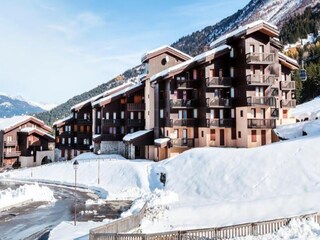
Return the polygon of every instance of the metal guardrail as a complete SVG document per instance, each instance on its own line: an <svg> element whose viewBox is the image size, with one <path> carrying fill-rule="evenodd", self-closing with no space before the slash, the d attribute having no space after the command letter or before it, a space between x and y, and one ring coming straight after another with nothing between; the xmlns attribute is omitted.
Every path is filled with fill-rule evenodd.
<svg viewBox="0 0 320 240"><path fill-rule="evenodd" d="M317 223L320 223L320 213L313 213L311 214L303 215L290 218L285 218L274 220L259 222L242 224L231 226L213 228L197 229L181 231L175 231L158 233L150 234L141 234L109 233L94 233L92 229L90 232L90 240L204 240L213 240L228 239L237 237L254 236L261 235L270 234L278 230L282 227L286 226L291 220L298 219L305 219L312 220Z"/></svg>

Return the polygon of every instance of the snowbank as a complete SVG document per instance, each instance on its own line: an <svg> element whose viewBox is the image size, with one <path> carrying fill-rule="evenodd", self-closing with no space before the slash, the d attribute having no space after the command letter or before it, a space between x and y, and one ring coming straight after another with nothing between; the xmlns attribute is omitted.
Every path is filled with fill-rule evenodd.
<svg viewBox="0 0 320 240"><path fill-rule="evenodd" d="M49 189L50 188L44 186L40 186L37 184L29 185L25 184L14 190L10 188L0 191L0 210L3 209L7 209L14 206L19 206L17 205L29 202L41 201L50 202L54 202L55 200L54 196L53 191Z"/></svg>
<svg viewBox="0 0 320 240"><path fill-rule="evenodd" d="M292 109L291 112L292 116L296 117L298 119L303 121L306 117L307 118L310 120L315 120L317 117L319 120L320 114L320 97L318 97L310 101L296 106L296 108Z"/></svg>
<svg viewBox="0 0 320 240"><path fill-rule="evenodd" d="M312 135L316 134L320 134L320 120L315 120L313 121L307 121L284 125L279 126L274 130L278 136L282 138L283 139L291 139L300 137L304 135L305 134L309 136Z"/></svg>

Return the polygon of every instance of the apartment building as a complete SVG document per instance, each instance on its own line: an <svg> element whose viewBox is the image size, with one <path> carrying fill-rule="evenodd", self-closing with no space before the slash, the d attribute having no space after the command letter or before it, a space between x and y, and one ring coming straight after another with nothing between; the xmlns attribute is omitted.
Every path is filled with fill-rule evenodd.
<svg viewBox="0 0 320 240"><path fill-rule="evenodd" d="M86 139L94 141L94 151L104 153L118 153L130 159L143 158L158 160L173 156L193 147L255 147L267 144L277 140L272 129L279 125L296 121L290 117L290 111L296 104L294 98L295 83L291 78L291 71L299 68L298 62L283 55L280 51L282 47L278 39L279 33L277 27L263 21L258 21L242 27L219 38L210 45L211 49L197 56L192 57L178 50L168 46L158 48L143 55L141 60L145 70L145 74L137 84L130 83L122 89L117 89L102 96L98 96L76 106L72 109L74 114L74 129L78 131L82 123L75 120L76 117L86 121L83 130L87 129Z"/></svg>
<svg viewBox="0 0 320 240"><path fill-rule="evenodd" d="M47 163L54 160L54 138L51 134L51 128L38 119L31 116L16 116L9 118L4 118L0 119L0 162L2 168L10 168L16 162L15 166L27 167L36 166Z"/></svg>

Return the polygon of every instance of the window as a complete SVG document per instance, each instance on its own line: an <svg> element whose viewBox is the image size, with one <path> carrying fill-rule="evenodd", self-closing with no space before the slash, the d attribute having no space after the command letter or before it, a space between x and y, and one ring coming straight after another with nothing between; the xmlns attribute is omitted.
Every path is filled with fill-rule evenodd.
<svg viewBox="0 0 320 240"><path fill-rule="evenodd" d="M116 112L113 112L113 119L117 119L117 115Z"/></svg>
<svg viewBox="0 0 320 240"><path fill-rule="evenodd" d="M130 131L132 134L134 132L134 128L131 128Z"/></svg>
<svg viewBox="0 0 320 240"><path fill-rule="evenodd" d="M234 68L232 67L230 67L230 77L234 77Z"/></svg>
<svg viewBox="0 0 320 240"><path fill-rule="evenodd" d="M75 112L74 117L76 120L77 118L78 114Z"/></svg>
<svg viewBox="0 0 320 240"><path fill-rule="evenodd" d="M109 119L109 112L106 112L106 119Z"/></svg>
<svg viewBox="0 0 320 240"><path fill-rule="evenodd" d="M88 118L87 113L84 113L84 119L86 120Z"/></svg>
<svg viewBox="0 0 320 240"><path fill-rule="evenodd" d="M179 138L179 133L178 129L174 129L174 138Z"/></svg>
<svg viewBox="0 0 320 240"><path fill-rule="evenodd" d="M74 125L74 132L77 132L78 130L78 125Z"/></svg>
<svg viewBox="0 0 320 240"><path fill-rule="evenodd" d="M215 141L216 140L215 129L210 129L210 139L211 141Z"/></svg>
<svg viewBox="0 0 320 240"><path fill-rule="evenodd" d="M142 113L140 112L138 112L138 119L141 119L142 117Z"/></svg>
<svg viewBox="0 0 320 240"><path fill-rule="evenodd" d="M167 130L166 132L166 136L169 136L169 131Z"/></svg>
<svg viewBox="0 0 320 240"><path fill-rule="evenodd" d="M197 70L195 68L193 71L193 79L196 80L197 78Z"/></svg>
<svg viewBox="0 0 320 240"><path fill-rule="evenodd" d="M262 108L260 110L261 119L265 119L265 110L266 109Z"/></svg>
<svg viewBox="0 0 320 240"><path fill-rule="evenodd" d="M124 134L125 133L125 129L124 126L121 126L121 134Z"/></svg>
<svg viewBox="0 0 320 240"><path fill-rule="evenodd" d="M68 144L71 144L71 138L68 138Z"/></svg>
<svg viewBox="0 0 320 240"><path fill-rule="evenodd" d="M160 118L164 118L164 110L162 109L160 109Z"/></svg>
<svg viewBox="0 0 320 240"><path fill-rule="evenodd" d="M284 109L283 110L283 118L288 118L288 111Z"/></svg>
<svg viewBox="0 0 320 240"><path fill-rule="evenodd" d="M257 142L257 135L256 130L252 130L251 132L251 136L252 140L250 141L254 142Z"/></svg>
<svg viewBox="0 0 320 240"><path fill-rule="evenodd" d="M130 119L134 119L134 112L130 112Z"/></svg>
<svg viewBox="0 0 320 240"><path fill-rule="evenodd" d="M214 119L214 109L211 109L210 112L210 119Z"/></svg>
<svg viewBox="0 0 320 240"><path fill-rule="evenodd" d="M234 58L234 48L231 48L230 54L230 58Z"/></svg>
<svg viewBox="0 0 320 240"><path fill-rule="evenodd" d="M201 136L203 139L204 135L204 131L201 131Z"/></svg>
<svg viewBox="0 0 320 240"><path fill-rule="evenodd" d="M65 144L65 138L62 138L62 144Z"/></svg>
<svg viewBox="0 0 320 240"><path fill-rule="evenodd" d="M74 144L77 144L77 137L74 137Z"/></svg>
<svg viewBox="0 0 320 240"><path fill-rule="evenodd" d="M124 119L124 111L121 111L121 119Z"/></svg>
<svg viewBox="0 0 320 240"><path fill-rule="evenodd" d="M101 112L99 110L97 113L97 118L100 119L101 117Z"/></svg>
<svg viewBox="0 0 320 240"><path fill-rule="evenodd" d="M236 139L236 128L232 128L231 131L231 139Z"/></svg>
<svg viewBox="0 0 320 240"><path fill-rule="evenodd" d="M240 113L240 117L243 117L243 110L241 110Z"/></svg>
<svg viewBox="0 0 320 240"><path fill-rule="evenodd" d="M166 56L161 60L161 63L163 66L167 64L169 62L169 58L170 57Z"/></svg>
<svg viewBox="0 0 320 240"><path fill-rule="evenodd" d="M198 114L196 113L198 113L197 109L193 109L193 112L194 118L198 118Z"/></svg>
<svg viewBox="0 0 320 240"><path fill-rule="evenodd" d="M251 116L252 118L256 118L256 109L255 108L251 108Z"/></svg>
<svg viewBox="0 0 320 240"><path fill-rule="evenodd" d="M241 138L241 131L238 131L238 138Z"/></svg>
<svg viewBox="0 0 320 240"><path fill-rule="evenodd" d="M100 134L100 126L98 124L97 129L97 134Z"/></svg>
<svg viewBox="0 0 320 240"><path fill-rule="evenodd" d="M235 118L235 110L233 109L231 109L231 118Z"/></svg>

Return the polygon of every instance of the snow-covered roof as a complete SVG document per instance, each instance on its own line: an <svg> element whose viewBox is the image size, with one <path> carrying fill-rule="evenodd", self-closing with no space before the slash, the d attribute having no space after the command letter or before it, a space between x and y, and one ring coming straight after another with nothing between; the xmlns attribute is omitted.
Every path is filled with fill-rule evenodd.
<svg viewBox="0 0 320 240"><path fill-rule="evenodd" d="M223 43L224 42L229 38L238 36L245 32L245 31L249 29L257 26L261 24L264 24L273 29L278 30L277 26L263 20L260 20L253 22L244 26L241 26L237 29L229 33L225 34L218 38L210 44L210 47L215 47L219 44Z"/></svg>
<svg viewBox="0 0 320 240"><path fill-rule="evenodd" d="M108 90L91 98L77 104L71 107L71 111L72 110L78 109L89 103L91 103L91 104L99 99L99 98L107 96L117 91L118 91L123 88L129 86L133 84L132 82L127 82L114 88Z"/></svg>
<svg viewBox="0 0 320 240"><path fill-rule="evenodd" d="M299 63L295 60L291 58L280 52L278 52L279 56L280 57L281 57L292 64L297 65L295 66L299 66Z"/></svg>
<svg viewBox="0 0 320 240"><path fill-rule="evenodd" d="M0 130L6 130L18 124L26 121L31 120L37 121L44 125L46 128L50 129L50 127L44 124L44 122L34 117L28 115L25 115L21 116L16 116L9 118L0 118Z"/></svg>
<svg viewBox="0 0 320 240"><path fill-rule="evenodd" d="M147 57L149 55L159 51L164 50L167 48L180 54L184 56L189 59L192 58L191 56L177 49L167 45L164 45L160 47L149 51L143 54L141 58L142 63Z"/></svg>
<svg viewBox="0 0 320 240"><path fill-rule="evenodd" d="M169 74L170 73L175 71L179 69L182 69L187 66L195 62L203 60L207 57L213 54L215 54L226 49L230 49L230 46L226 45L223 45L205 52L194 57L186 61L169 68L162 71L152 76L151 76L150 80L151 82L161 77L163 77Z"/></svg>
<svg viewBox="0 0 320 240"><path fill-rule="evenodd" d="M43 131L40 129L32 127L25 127L27 128L23 128L19 131L22 132L29 133L33 131L37 132L50 138L54 140L54 137L48 133Z"/></svg>
<svg viewBox="0 0 320 240"><path fill-rule="evenodd" d="M141 83L137 83L139 84L132 85L134 83L131 83L131 85L117 92L109 95L98 100L92 103L93 106L98 105L99 105L104 102L110 100L115 97L123 94L133 89L141 86L143 84Z"/></svg>
<svg viewBox="0 0 320 240"><path fill-rule="evenodd" d="M126 135L123 137L123 141L130 141L138 137L142 136L147 133L151 132L153 130L139 130L139 131L132 133L130 133Z"/></svg>
<svg viewBox="0 0 320 240"><path fill-rule="evenodd" d="M58 125L73 118L73 115L70 115L62 119L58 120L52 124L53 126Z"/></svg>
<svg viewBox="0 0 320 240"><path fill-rule="evenodd" d="M157 138L159 139L155 139L154 141L156 144L160 144L160 145L164 143L168 143L166 142L170 141L170 138Z"/></svg>

